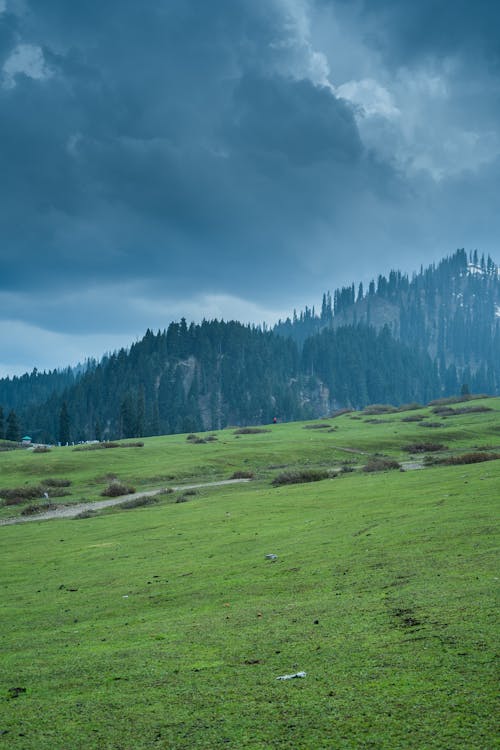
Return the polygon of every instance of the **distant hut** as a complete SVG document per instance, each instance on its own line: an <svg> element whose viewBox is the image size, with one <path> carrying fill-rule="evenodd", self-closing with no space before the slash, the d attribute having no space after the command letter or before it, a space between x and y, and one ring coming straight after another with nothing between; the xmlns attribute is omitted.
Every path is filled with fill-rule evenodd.
<svg viewBox="0 0 500 750"><path fill-rule="evenodd" d="M31 445L32 441L32 438L29 436L24 436L21 441L23 445Z"/></svg>

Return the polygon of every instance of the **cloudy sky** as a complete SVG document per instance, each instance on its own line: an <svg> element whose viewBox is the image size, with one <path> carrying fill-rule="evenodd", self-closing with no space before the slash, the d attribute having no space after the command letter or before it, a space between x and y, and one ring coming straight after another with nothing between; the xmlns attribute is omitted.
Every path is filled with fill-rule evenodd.
<svg viewBox="0 0 500 750"><path fill-rule="evenodd" d="M165 328L172 319L214 317L271 322L304 305L318 303L322 292L397 267L410 272L463 246L499 257L500 219L500 5L490 0L123 0L0 0L0 375L61 366L129 344L148 328Z"/></svg>

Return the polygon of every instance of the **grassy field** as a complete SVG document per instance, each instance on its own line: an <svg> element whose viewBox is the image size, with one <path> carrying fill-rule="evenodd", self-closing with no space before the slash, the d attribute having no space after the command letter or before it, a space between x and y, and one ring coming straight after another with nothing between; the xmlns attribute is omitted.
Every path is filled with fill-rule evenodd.
<svg viewBox="0 0 500 750"><path fill-rule="evenodd" d="M495 748L497 561L496 508L500 491L500 461L428 468L419 471L355 472L313 483L272 487L271 480L282 471L300 468L338 468L346 459L362 466L375 453L406 461L416 457L404 449L410 443L432 441L447 446L433 455L445 457L500 444L500 399L470 402L493 410L442 417L425 410L371 416L357 413L323 421L328 428L306 429L304 424L270 426L268 433L235 435L233 430L216 433L218 440L200 445L181 436L145 439L144 447L76 452L66 447L41 455L19 450L0 454L0 486L10 488L56 477L69 479L71 495L60 502L96 499L113 475L144 490L165 484L226 478L239 469L255 472L253 483L202 490L178 504L175 492L156 505L132 510L113 509L89 519L37 522L1 528L2 654L0 681L0 747L28 750L140 750L147 748L281 748L300 749ZM441 425L433 428L402 420L411 414ZM307 677L281 681L276 677L305 670ZM21 512L23 505L2 508L3 517Z"/></svg>
<svg viewBox="0 0 500 750"><path fill-rule="evenodd" d="M52 502L67 503L98 499L112 480L117 479L141 491L176 484L227 479L236 471L252 471L256 479L265 481L287 469L304 468L338 469L345 462L358 466L366 464L370 456L381 455L403 461L412 460L412 454L405 449L411 444L431 442L445 446L439 455L446 456L483 447L500 448L500 399L483 399L455 405L451 408L489 409L489 411L443 416L437 415L429 408L371 416L358 412L316 422L267 425L259 434L238 434L234 428L214 433L211 441L199 443L186 439L186 435L146 438L142 447L111 448L95 450L81 450L89 446L53 448L47 454L23 450L0 453L0 498L2 488L41 486L44 481L67 479L72 484L63 490L68 494L59 499L50 488L46 488ZM0 507L0 518L10 517L22 511L23 504ZM121 441L122 445L133 444L137 441ZM408 423L407 418L422 420Z"/></svg>

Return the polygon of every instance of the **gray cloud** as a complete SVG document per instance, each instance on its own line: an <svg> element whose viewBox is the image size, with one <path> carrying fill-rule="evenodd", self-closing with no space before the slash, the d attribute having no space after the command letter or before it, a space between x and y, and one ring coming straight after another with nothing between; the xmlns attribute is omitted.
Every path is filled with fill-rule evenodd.
<svg viewBox="0 0 500 750"><path fill-rule="evenodd" d="M391 64L413 64L423 56L448 56L452 54L465 55L472 53L491 60L500 58L500 42L497 31L500 21L500 7L489 0L477 0L473 3L468 0L441 1L429 0L362 0L355 4L347 0L318 0L318 6L331 7L351 17L356 16L367 45L376 47L383 57L389 60Z"/></svg>
<svg viewBox="0 0 500 750"><path fill-rule="evenodd" d="M167 325L169 315L210 313L272 315L314 300L325 288L371 276L394 265L410 270L470 243L494 254L500 223L492 198L498 187L499 115L498 50L490 3L449 4L367 1L356 5L339 0L221 0L211 4L201 0L85 2L8 0L0 19L0 132L2 176L0 187L0 318L52 332L53 364L65 364L64 348L56 346L57 335L100 336L138 335L143 328Z"/></svg>

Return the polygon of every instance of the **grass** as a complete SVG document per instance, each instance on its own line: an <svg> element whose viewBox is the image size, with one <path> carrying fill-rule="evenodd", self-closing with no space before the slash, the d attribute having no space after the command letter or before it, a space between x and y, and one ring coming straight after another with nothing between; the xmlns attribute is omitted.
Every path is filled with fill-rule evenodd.
<svg viewBox="0 0 500 750"><path fill-rule="evenodd" d="M136 487L138 493L174 484L225 479L240 471L252 472L257 480L271 480L276 474L276 467L283 470L321 469L338 470L348 456L359 466L367 463L370 456L382 453L382 457L400 461L407 460L406 446L411 443L442 443L448 446L442 457L488 445L500 446L500 399L473 400L476 406L487 405L492 411L461 414L450 419L440 418L438 422L430 407L410 411L385 413L383 424L373 424L353 419L357 414L348 413L335 417L335 431L320 429L303 430L304 423L270 425L256 433L234 434L234 430L229 429L215 433L216 439L200 445L182 435L143 439L144 446L139 449L74 451L72 447L54 448L49 454L35 454L27 449L0 453L0 487L7 488L39 486L48 478L71 479L70 495L64 498L64 503L78 502L83 498L95 501L112 480ZM433 419L434 428L422 428L423 422L407 422L403 420L410 414ZM0 518L13 515L12 509L0 508Z"/></svg>
<svg viewBox="0 0 500 750"><path fill-rule="evenodd" d="M500 461L462 466L438 466L415 472L348 473L334 480L272 488L273 465L284 461L295 470L346 461L340 446L372 455L381 450L395 458L408 458L403 447L423 436L415 424L400 422L405 413L390 413L380 426L337 416L338 432L303 431L302 425L276 425L271 432L235 439L228 431L218 433L219 441L203 446L191 445L184 436L145 439L141 451L102 451L75 453L63 448L37 456L19 451L1 454L2 486L18 486L30 461L37 471L30 475L37 484L45 477L70 479L75 496L89 486L101 489L110 481L92 482L110 472L143 487L161 472L187 478L226 477L245 466L257 476L252 483L197 491L186 503L176 503L176 492L152 505L80 519L38 522L2 527L2 660L0 668L1 742L11 750L142 750L148 748L346 749L489 748L495 747L495 661L497 591L495 509L500 483ZM499 399L487 401L497 411L456 416L445 434L449 455L500 442L498 427ZM307 678L280 682L278 676L304 670ZM352 453L348 458L364 465L368 456Z"/></svg>

